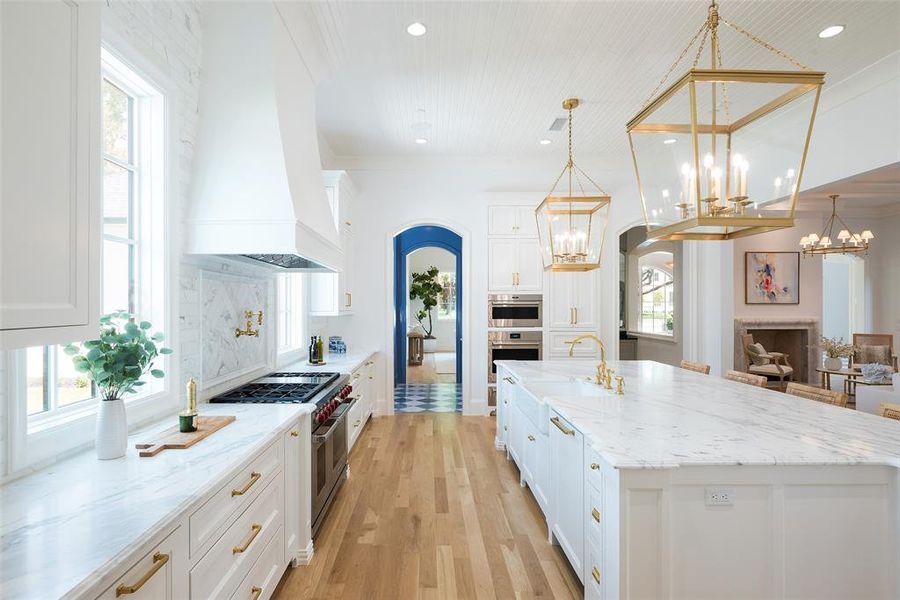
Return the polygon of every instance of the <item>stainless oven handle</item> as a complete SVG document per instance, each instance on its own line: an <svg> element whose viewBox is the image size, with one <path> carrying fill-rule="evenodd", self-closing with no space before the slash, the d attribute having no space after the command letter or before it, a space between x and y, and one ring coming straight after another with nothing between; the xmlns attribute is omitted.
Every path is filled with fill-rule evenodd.
<svg viewBox="0 0 900 600"><path fill-rule="evenodd" d="M332 424L324 434L313 435L312 438L314 443L319 444L325 443L339 427L343 425L344 418L346 414L346 411L335 419Z"/></svg>

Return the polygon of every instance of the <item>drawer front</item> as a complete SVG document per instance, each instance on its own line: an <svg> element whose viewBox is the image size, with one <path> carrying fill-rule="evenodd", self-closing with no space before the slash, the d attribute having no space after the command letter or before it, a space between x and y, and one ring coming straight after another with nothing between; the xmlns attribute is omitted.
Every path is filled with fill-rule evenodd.
<svg viewBox="0 0 900 600"><path fill-rule="evenodd" d="M186 594L187 586L186 576L187 558L186 531L179 526L158 545L138 561L121 577L99 596L97 600L112 600L119 598L124 600L161 599L183 598Z"/></svg>
<svg viewBox="0 0 900 600"><path fill-rule="evenodd" d="M238 586L231 598L233 600L268 600L279 582L287 562L283 554L283 529L279 529L269 542L248 574Z"/></svg>
<svg viewBox="0 0 900 600"><path fill-rule="evenodd" d="M283 528L283 519L282 508L284 499L283 476L279 472L272 482L267 486L244 512L203 557L190 572L191 598L197 600L211 598L230 597L239 583L246 575L261 554L267 543L279 528Z"/></svg>
<svg viewBox="0 0 900 600"><path fill-rule="evenodd" d="M363 397L358 397L357 400L348 412L345 422L348 429L348 433L347 437L348 443L348 451L353 447L364 425L366 414L366 408L364 404L365 400Z"/></svg>
<svg viewBox="0 0 900 600"><path fill-rule="evenodd" d="M195 511L189 518L191 557L195 556L214 539L228 521L247 507L259 494L281 467L283 459L283 448L280 440L263 451L261 455L239 473L202 506Z"/></svg>
<svg viewBox="0 0 900 600"><path fill-rule="evenodd" d="M576 331L551 331L549 334L549 353L552 358L569 358L570 342L583 332ZM595 358L599 359L600 355L598 346L592 340L582 340L574 345L572 357L584 359L591 358Z"/></svg>
<svg viewBox="0 0 900 600"><path fill-rule="evenodd" d="M586 481L596 488L598 491L603 489L603 468L604 464L598 452L591 448L588 453L588 459L585 463L586 475Z"/></svg>
<svg viewBox="0 0 900 600"><path fill-rule="evenodd" d="M598 600L604 598L604 579L602 554L601 550L602 546L588 541L587 547L588 549L588 554L585 567L586 571L585 576L585 598Z"/></svg>
<svg viewBox="0 0 900 600"><path fill-rule="evenodd" d="M525 416L541 434L547 434L549 422L549 408L545 403L541 402L520 387L516 387L516 391L515 402Z"/></svg>

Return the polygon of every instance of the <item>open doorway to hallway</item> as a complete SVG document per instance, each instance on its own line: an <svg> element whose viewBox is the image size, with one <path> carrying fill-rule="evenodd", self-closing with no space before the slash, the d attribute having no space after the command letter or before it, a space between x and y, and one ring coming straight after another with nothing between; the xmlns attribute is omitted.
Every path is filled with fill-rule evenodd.
<svg viewBox="0 0 900 600"><path fill-rule="evenodd" d="M404 231L396 236L394 245L395 287L395 368L394 411L399 412L457 412L462 410L461 309L462 285L462 239L452 231L438 226L417 226Z"/></svg>

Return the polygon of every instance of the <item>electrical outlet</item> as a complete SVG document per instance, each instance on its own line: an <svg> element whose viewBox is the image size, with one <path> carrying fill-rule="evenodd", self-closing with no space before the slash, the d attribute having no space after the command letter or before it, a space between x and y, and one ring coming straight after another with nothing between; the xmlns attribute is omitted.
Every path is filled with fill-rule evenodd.
<svg viewBox="0 0 900 600"><path fill-rule="evenodd" d="M705 488L705 501L707 506L729 506L733 505L734 493L731 488Z"/></svg>

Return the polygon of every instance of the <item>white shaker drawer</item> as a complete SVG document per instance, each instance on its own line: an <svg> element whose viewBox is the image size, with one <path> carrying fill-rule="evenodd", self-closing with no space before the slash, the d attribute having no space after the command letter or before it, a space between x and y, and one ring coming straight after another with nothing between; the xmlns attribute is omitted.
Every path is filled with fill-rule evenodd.
<svg viewBox="0 0 900 600"><path fill-rule="evenodd" d="M283 450L280 440L267 448L245 468L234 477L212 497L192 514L189 519L191 556L194 556L218 536L221 530L234 516L247 507L272 478L275 473L281 469Z"/></svg>
<svg viewBox="0 0 900 600"><path fill-rule="evenodd" d="M279 529L265 548L261 555L245 578L238 586L231 598L233 600L268 600L277 585L286 566L283 551L283 529Z"/></svg>
<svg viewBox="0 0 900 600"><path fill-rule="evenodd" d="M187 589L187 549L186 532L183 527L178 527L159 544L139 560L121 577L99 596L97 600L113 600L117 598L124 600L167 600L185 597Z"/></svg>
<svg viewBox="0 0 900 600"><path fill-rule="evenodd" d="M195 600L230 597L262 552L266 544L283 524L282 508L284 499L283 476L279 472L274 479L259 495L203 557L190 572L191 598Z"/></svg>

